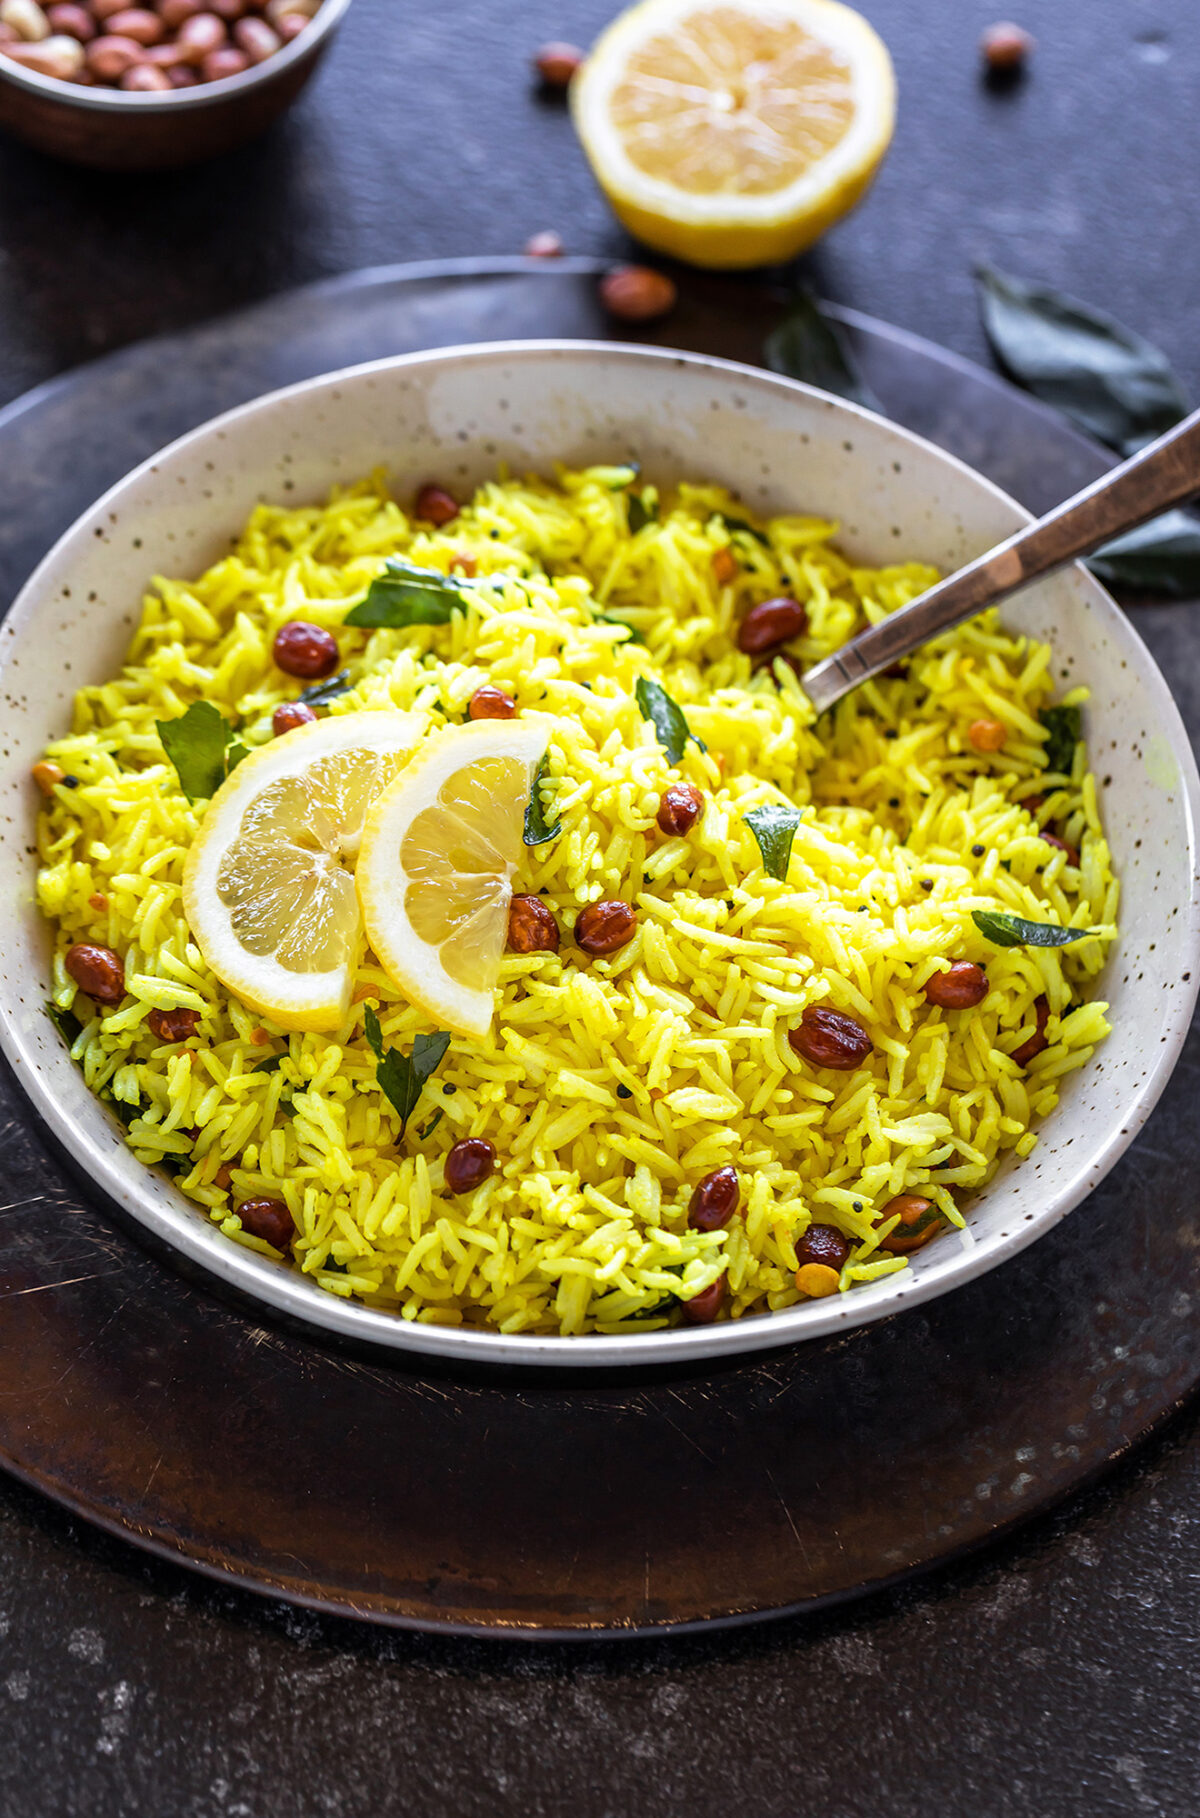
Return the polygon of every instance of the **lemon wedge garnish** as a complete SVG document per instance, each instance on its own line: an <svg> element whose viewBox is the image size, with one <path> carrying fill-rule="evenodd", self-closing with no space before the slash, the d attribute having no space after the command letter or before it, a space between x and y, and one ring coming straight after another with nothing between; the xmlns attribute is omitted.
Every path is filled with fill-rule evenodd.
<svg viewBox="0 0 1200 1818"><path fill-rule="evenodd" d="M606 28L574 81L571 94L573 118L594 172L621 222L647 244L698 265L730 269L785 261L812 243L861 198L891 141L896 91L889 52L865 18L836 0L644 0Z"/></svg>
<svg viewBox="0 0 1200 1818"><path fill-rule="evenodd" d="M367 936L375 955L404 996L442 1027L475 1037L485 1035L492 1020L495 986L506 939L513 878L524 855L524 818L534 776L549 739L548 722L522 718L518 721L480 721L438 733L386 790L368 814L355 878Z"/></svg>
<svg viewBox="0 0 1200 1818"><path fill-rule="evenodd" d="M349 1007L354 972L362 947L362 926L353 874L366 812L417 746L427 721L419 714L364 710L335 716L289 731L243 760L213 796L186 861L183 886L184 909L193 935L208 965L236 997L283 1028L320 1031L338 1028Z"/></svg>

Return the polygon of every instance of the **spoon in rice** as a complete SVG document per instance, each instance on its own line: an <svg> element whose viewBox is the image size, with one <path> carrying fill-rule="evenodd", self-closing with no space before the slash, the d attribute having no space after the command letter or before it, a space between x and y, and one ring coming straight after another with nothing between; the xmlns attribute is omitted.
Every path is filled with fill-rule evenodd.
<svg viewBox="0 0 1200 1818"><path fill-rule="evenodd" d="M863 682L875 676L948 629L1040 579L1095 551L1099 546L1200 493L1200 411L1195 411L1159 438L1062 504L853 639L800 677L800 683L818 713L828 709Z"/></svg>

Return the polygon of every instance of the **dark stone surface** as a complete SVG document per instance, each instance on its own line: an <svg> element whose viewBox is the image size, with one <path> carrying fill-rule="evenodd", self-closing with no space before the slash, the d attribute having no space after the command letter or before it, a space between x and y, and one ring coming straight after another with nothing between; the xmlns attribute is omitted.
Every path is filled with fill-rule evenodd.
<svg viewBox="0 0 1200 1818"><path fill-rule="evenodd" d="M1194 1637L1200 1612L1200 1435L1193 1412L1096 1488L983 1558L841 1612L724 1636L540 1650L384 1635L229 1595L80 1529L30 1493L6 1486L0 1506L0 1707L7 1702L0 1803L5 1818L127 1813L248 1818L409 1810L432 1814L710 1812L857 1814L1194 1814L1200 1770ZM88 354L336 270L415 256L515 249L529 230L555 224L578 251L621 251L556 106L530 98L524 72L528 45L548 35L586 38L609 5L525 0L519 12L482 0L418 11L395 0L359 0L329 67L284 127L237 160L180 178L120 181L58 169L16 149L0 149L0 395L11 396ZM979 89L973 43L994 9L975 0L879 0L869 9L895 49L903 96L897 147L870 203L807 263L822 291L978 354L968 266L979 255L1075 289L1157 338L1195 384L1200 258L1193 223L1200 35L1182 0L1057 0L1026 19L1043 39L1028 86L1002 97ZM1141 622L1169 649L1177 609L1157 608ZM1172 669L1187 708L1197 677Z"/></svg>

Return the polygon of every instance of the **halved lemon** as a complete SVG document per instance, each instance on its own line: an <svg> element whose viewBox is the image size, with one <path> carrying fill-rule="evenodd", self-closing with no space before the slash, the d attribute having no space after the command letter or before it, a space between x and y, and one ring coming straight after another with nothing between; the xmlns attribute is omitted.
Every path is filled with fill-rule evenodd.
<svg viewBox="0 0 1200 1818"><path fill-rule="evenodd" d="M242 761L210 801L184 869L183 902L190 929L210 968L242 1002L284 1028L319 1031L337 1028L348 1010L355 966L362 948L362 924L352 872L367 811L415 749L427 723L423 715L384 711L365 711L333 716L288 732Z"/></svg>
<svg viewBox="0 0 1200 1818"><path fill-rule="evenodd" d="M647 244L698 265L727 268L782 262L812 243L860 199L888 148L894 126L895 88L890 55L862 15L835 0L645 0L617 18L599 39L571 87L572 115L594 173L620 220Z"/></svg>
<svg viewBox="0 0 1200 1818"><path fill-rule="evenodd" d="M524 853L524 818L533 779L549 738L549 723L524 717L518 721L481 721L440 732L386 790L367 816L356 876L365 927L372 950L403 995L444 1028L475 1037L485 1035L492 1020L495 985L506 940L513 879Z"/></svg>

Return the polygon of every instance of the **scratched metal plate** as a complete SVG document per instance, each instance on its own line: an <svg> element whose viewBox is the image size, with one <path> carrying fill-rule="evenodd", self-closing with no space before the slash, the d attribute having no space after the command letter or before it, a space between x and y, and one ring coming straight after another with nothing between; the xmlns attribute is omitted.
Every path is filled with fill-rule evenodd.
<svg viewBox="0 0 1200 1818"><path fill-rule="evenodd" d="M721 1368L614 1377L461 1375L432 1364L360 1357L261 1319L186 1277L92 1200L31 1118L12 1077L0 1078L0 1457L16 1475L129 1540L252 1588L319 1607L417 1627L568 1635L727 1621L843 1598L984 1541L1095 1473L1177 1406L1200 1375L1193 1309L1200 1301L1200 1243L1193 1214L1200 1046L1195 1035L1148 1130L1083 1208L1011 1263L941 1301L836 1340ZM295 378L386 353L486 338L603 334L588 264L506 261L388 271L333 281L158 344L129 348L0 412L6 511L0 527L0 599L7 602L39 555L83 506L151 449L220 409ZM974 367L881 325L850 317L867 377L889 413L979 466L1035 509L1048 506L1102 469L1105 457L1047 413ZM675 344L753 360L775 308L767 294L697 279L668 330ZM1168 676L1184 678L1184 707L1199 718L1200 628L1192 616L1162 608L1141 621Z"/></svg>

